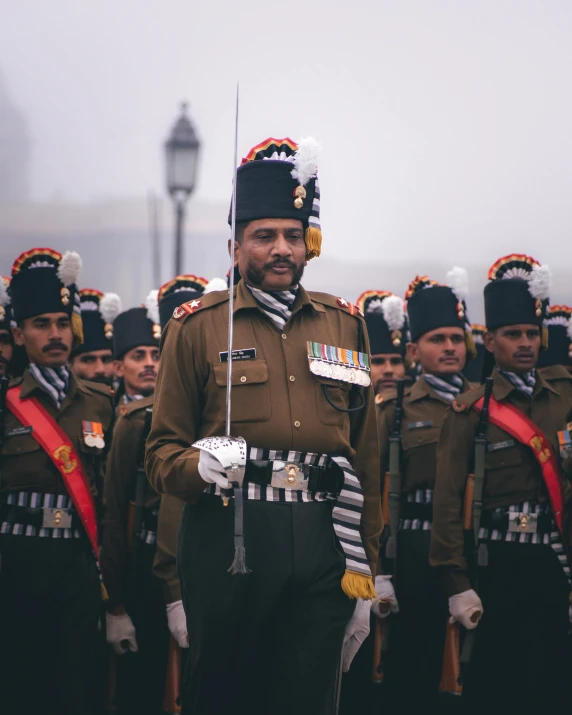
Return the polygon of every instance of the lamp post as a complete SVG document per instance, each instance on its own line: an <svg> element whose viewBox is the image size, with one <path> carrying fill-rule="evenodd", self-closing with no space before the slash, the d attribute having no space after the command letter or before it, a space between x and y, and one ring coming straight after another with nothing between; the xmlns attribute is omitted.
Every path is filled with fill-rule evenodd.
<svg viewBox="0 0 572 715"><path fill-rule="evenodd" d="M167 189L175 205L176 222L175 243L175 275L181 275L183 268L183 232L186 203L195 186L200 147L200 143L193 126L187 115L187 104L182 102L180 115L176 121L165 144L166 176Z"/></svg>

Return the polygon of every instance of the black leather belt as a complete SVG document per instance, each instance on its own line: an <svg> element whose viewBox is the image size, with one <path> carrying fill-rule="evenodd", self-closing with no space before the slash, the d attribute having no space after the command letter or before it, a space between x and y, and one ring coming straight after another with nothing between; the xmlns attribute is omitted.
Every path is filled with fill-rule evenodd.
<svg viewBox="0 0 572 715"><path fill-rule="evenodd" d="M37 529L46 528L62 528L83 529L81 521L75 509L44 508L28 507L7 504L3 502L0 505L0 522L6 522L12 524L20 524L24 526L31 526Z"/></svg>
<svg viewBox="0 0 572 715"><path fill-rule="evenodd" d="M400 518L410 520L419 520L432 522L433 518L433 503L419 503L402 501L400 511Z"/></svg>
<svg viewBox="0 0 572 715"><path fill-rule="evenodd" d="M503 532L530 532L542 534L548 534L556 530L556 528L552 514L550 510L545 510L538 514L526 514L515 511L502 511L502 513L498 510L491 510L483 511L481 518L481 527L490 529L494 529Z"/></svg>
<svg viewBox="0 0 572 715"><path fill-rule="evenodd" d="M286 462L274 460L247 460L244 480L263 486L270 486L295 490L306 490L312 492L326 492L338 495L343 485L343 472L334 462L325 466L315 466L297 462Z"/></svg>

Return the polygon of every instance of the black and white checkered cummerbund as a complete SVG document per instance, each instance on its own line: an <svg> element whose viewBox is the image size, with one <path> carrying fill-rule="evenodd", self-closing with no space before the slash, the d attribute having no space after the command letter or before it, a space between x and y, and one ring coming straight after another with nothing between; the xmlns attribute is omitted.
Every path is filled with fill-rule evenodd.
<svg viewBox="0 0 572 715"><path fill-rule="evenodd" d="M2 515L2 521L0 527L0 534L7 534L44 538L67 539L78 539L83 537L83 530L74 526L70 528L45 527L26 523L26 519L8 518L12 510L16 514L24 515L24 509L36 510L47 509L60 509L71 514L73 522L80 522L69 495L20 491L8 493L2 498L0 507ZM10 507L21 507L22 509L11 510Z"/></svg>

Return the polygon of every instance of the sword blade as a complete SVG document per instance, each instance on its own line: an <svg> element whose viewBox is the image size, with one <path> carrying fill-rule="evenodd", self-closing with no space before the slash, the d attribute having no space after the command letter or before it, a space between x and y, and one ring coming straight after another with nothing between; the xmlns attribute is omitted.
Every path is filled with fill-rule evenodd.
<svg viewBox="0 0 572 715"><path fill-rule="evenodd" d="M234 273L235 251L236 221L236 206L238 147L239 96L239 85L237 82L236 99L235 124L234 151L233 176L232 210L231 215L231 238L230 261L229 290L228 346L226 408L226 428L225 433L228 438L231 434L231 403L232 381L232 361L233 327L234 291Z"/></svg>

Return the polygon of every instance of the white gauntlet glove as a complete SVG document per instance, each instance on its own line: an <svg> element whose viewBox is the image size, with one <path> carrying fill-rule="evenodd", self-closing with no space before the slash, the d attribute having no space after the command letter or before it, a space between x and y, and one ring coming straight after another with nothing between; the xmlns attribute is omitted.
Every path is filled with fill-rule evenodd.
<svg viewBox="0 0 572 715"><path fill-rule="evenodd" d="M189 646L186 618L182 602L181 600L166 605L166 607L169 630L181 648L188 648Z"/></svg>
<svg viewBox="0 0 572 715"><path fill-rule="evenodd" d="M352 662L360 647L367 637L370 631L370 618L371 602L362 599L358 599L354 613L345 630L342 655L342 668L343 672L348 672Z"/></svg>
<svg viewBox="0 0 572 715"><path fill-rule="evenodd" d="M372 603L371 610L378 618L385 618L391 613L395 613L399 612L399 606L391 579L392 575L378 575L375 579L375 588L377 595L377 599Z"/></svg>
<svg viewBox="0 0 572 715"><path fill-rule="evenodd" d="M476 628L483 613L483 606L479 597L475 591L471 589L455 595L449 598L449 611L454 621L458 621L462 626L469 630Z"/></svg>
<svg viewBox="0 0 572 715"><path fill-rule="evenodd" d="M113 648L118 655L126 654L128 651L137 652L138 648L136 638L136 633L135 628L129 616L125 614L117 616L107 613L106 616L106 640Z"/></svg>
<svg viewBox="0 0 572 715"><path fill-rule="evenodd" d="M229 487L228 479L220 462L211 454L201 449L198 466L198 470L201 477L206 483L214 483L225 489Z"/></svg>

